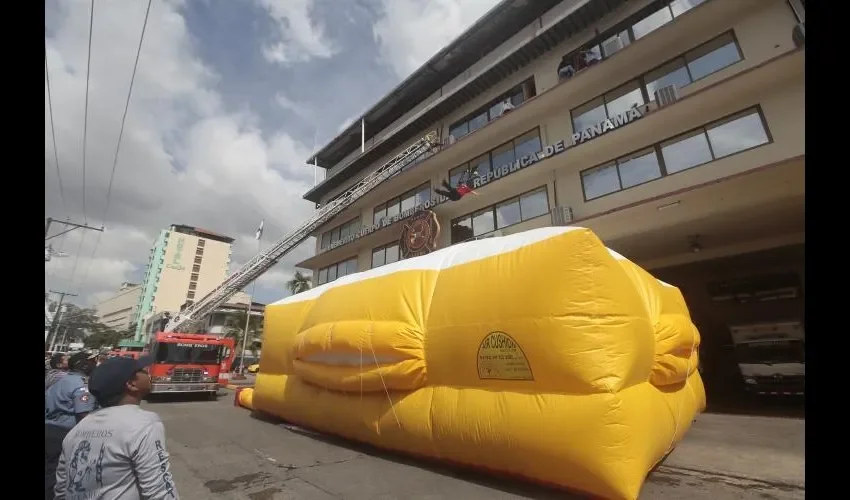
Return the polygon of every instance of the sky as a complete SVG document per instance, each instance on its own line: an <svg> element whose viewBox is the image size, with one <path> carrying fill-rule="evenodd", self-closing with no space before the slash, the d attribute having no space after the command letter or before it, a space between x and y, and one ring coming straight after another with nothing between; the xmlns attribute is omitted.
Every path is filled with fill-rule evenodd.
<svg viewBox="0 0 850 500"><path fill-rule="evenodd" d="M116 149L147 0L95 0L87 103L85 101L91 0L47 0L45 22L45 217L105 227L103 232L76 230L49 240L55 250L68 255L46 262L45 288L78 294L70 301L88 307L115 294L122 281L141 282L151 247L159 232L174 223L205 228L234 237L231 272L305 220L315 208L301 196L314 185L315 171L304 161L499 1L491 0L153 0L117 162ZM294 264L313 254L316 242L312 237L256 281L255 300L268 303L289 295L284 284L294 275ZM253 237L261 219L266 229L259 244ZM62 229L54 223L51 236Z"/></svg>

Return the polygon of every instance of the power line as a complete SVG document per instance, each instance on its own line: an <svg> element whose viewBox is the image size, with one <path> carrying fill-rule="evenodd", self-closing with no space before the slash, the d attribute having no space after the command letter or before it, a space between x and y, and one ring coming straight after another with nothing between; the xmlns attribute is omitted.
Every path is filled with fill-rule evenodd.
<svg viewBox="0 0 850 500"><path fill-rule="evenodd" d="M86 212L86 164L87 142L87 129L88 113L89 91L90 77L91 55L94 9L94 0L91 0L89 33L88 44L87 68L86 79L85 103L84 114L83 147L82 176L82 207L84 221L88 224Z"/></svg>
<svg viewBox="0 0 850 500"><path fill-rule="evenodd" d="M149 0L146 11L136 55L121 123L108 186L106 197L106 202L102 218L102 226L105 226L111 199L111 194L115 174L117 167L120 150L133 89L136 76L147 25L152 4L152 0ZM80 287L86 281L92 263L96 255L103 233L99 233L92 251L91 256L83 275Z"/></svg>
<svg viewBox="0 0 850 500"><path fill-rule="evenodd" d="M50 80L47 53L47 45L45 40L45 69L47 88L48 106L49 110L51 133L52 137L54 157L59 189L60 196L63 208L63 211L67 213L67 206L65 201L63 184L59 165L58 154L55 131L54 120L52 106L52 99L50 85Z"/></svg>

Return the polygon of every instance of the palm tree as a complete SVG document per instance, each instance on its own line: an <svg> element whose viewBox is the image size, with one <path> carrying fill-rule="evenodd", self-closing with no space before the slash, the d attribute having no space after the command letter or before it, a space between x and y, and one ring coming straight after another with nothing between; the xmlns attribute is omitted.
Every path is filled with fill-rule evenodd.
<svg viewBox="0 0 850 500"><path fill-rule="evenodd" d="M225 320L225 338L234 338L234 343L235 357L242 357L243 333L245 329L247 315L247 311L241 311L227 316ZM251 315L248 327L248 337L245 346L247 351L256 357L256 352L257 344L262 342L263 326L263 317ZM243 365L240 370L248 367Z"/></svg>
<svg viewBox="0 0 850 500"><path fill-rule="evenodd" d="M225 338L234 338L238 354L241 355L241 349L247 314L244 310L239 312L229 315L225 321ZM248 326L248 336L247 349L254 352L254 342L262 340L263 328L263 317L252 315Z"/></svg>
<svg viewBox="0 0 850 500"><path fill-rule="evenodd" d="M292 279L288 281L286 285L289 290L293 295L310 289L312 285L312 276L306 276L299 271L296 270L294 275Z"/></svg>

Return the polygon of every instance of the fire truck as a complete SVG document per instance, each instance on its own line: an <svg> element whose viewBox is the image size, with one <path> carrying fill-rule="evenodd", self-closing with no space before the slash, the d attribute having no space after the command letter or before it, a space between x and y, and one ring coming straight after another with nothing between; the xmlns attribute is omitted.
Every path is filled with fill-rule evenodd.
<svg viewBox="0 0 850 500"><path fill-rule="evenodd" d="M108 353L108 357L127 357L136 359L146 352L146 348L145 343L128 340L119 341L118 348L113 350Z"/></svg>
<svg viewBox="0 0 850 500"><path fill-rule="evenodd" d="M207 392L211 399L215 397L219 386L219 373L228 371L235 352L235 344L234 339L205 334L175 333L159 332L152 337L148 350L155 360L149 370L151 377L153 394L174 393Z"/></svg>

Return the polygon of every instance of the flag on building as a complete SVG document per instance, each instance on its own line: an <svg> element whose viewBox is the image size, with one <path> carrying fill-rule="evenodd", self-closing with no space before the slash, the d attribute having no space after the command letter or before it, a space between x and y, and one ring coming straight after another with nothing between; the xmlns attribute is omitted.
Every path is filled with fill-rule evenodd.
<svg viewBox="0 0 850 500"><path fill-rule="evenodd" d="M261 222L257 230L256 229L255 238L256 240L260 240L262 236L263 232L264 224L264 220L261 220Z"/></svg>

